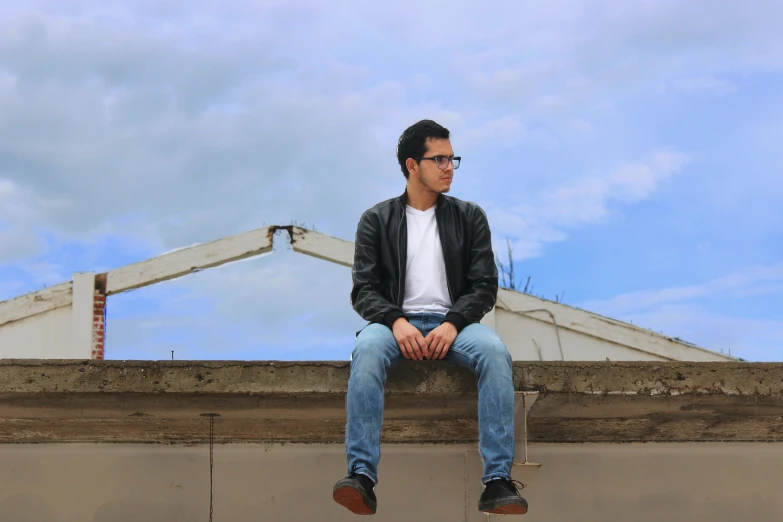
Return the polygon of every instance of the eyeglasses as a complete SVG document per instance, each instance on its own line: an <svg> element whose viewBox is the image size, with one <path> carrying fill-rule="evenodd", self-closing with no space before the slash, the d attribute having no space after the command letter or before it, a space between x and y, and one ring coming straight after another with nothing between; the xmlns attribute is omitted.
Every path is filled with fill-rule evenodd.
<svg viewBox="0 0 783 522"><path fill-rule="evenodd" d="M426 157L414 158L420 161L421 160L430 160L434 161L439 169L444 170L448 168L449 162L453 165L455 169L459 168L461 157L458 156L449 158L451 157L441 155L430 157Z"/></svg>

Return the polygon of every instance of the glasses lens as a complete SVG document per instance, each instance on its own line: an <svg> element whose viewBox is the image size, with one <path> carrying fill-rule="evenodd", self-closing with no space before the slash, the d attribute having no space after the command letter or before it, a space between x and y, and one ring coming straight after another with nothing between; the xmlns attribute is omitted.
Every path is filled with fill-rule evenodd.
<svg viewBox="0 0 783 522"><path fill-rule="evenodd" d="M461 157L455 157L451 159L454 166L454 170L455 169L459 168Z"/></svg>
<svg viewBox="0 0 783 522"><path fill-rule="evenodd" d="M435 158L438 168L444 170L448 168L450 162L454 163L454 168L458 168L459 158L455 158L451 159L446 156L436 156Z"/></svg>

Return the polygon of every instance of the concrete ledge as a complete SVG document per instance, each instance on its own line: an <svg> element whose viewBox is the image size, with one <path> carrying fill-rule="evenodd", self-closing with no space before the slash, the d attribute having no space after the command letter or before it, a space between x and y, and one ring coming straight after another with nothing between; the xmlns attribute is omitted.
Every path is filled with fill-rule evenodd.
<svg viewBox="0 0 783 522"><path fill-rule="evenodd" d="M344 402L350 368L348 362L315 362L0 360L0 442L97 442L204 443L209 436L207 412L220 414L215 420L215 442L343 442L345 418ZM538 390L541 394L529 415L530 442L783 441L783 364L729 363L515 362L515 385L518 390ZM389 374L383 442L466 443L478 440L475 377L468 371L440 362L405 363Z"/></svg>

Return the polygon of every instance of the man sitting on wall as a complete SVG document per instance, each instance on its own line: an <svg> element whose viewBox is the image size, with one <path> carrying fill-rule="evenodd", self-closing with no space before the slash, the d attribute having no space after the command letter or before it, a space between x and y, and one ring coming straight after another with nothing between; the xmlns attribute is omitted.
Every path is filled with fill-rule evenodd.
<svg viewBox="0 0 783 522"><path fill-rule="evenodd" d="M377 481L387 368L404 360L444 360L473 369L478 380L479 448L485 470L481 482L486 486L477 506L481 512L501 514L526 514L527 506L510 475L514 454L514 393L511 355L498 335L479 321L493 308L497 296L498 280L487 217L479 206L447 195L461 158L454 156L448 129L425 119L409 127L400 138L397 150L398 162L408 183L402 195L374 205L361 216L356 233L351 300L353 307L369 324L356 335L346 402L347 417L346 436L348 475L334 486L333 499L356 514L375 514L377 502L374 490Z"/></svg>

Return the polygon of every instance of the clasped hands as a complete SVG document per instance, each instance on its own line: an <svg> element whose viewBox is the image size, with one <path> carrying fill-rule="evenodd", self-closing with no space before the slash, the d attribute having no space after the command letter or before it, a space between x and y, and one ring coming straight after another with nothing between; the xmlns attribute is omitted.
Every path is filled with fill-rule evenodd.
<svg viewBox="0 0 783 522"><path fill-rule="evenodd" d="M450 348L458 333L456 328L451 322L445 322L433 329L425 338L417 328L408 322L405 318L401 317L394 322L392 331L403 355L407 359L419 360L428 359L443 359Z"/></svg>

